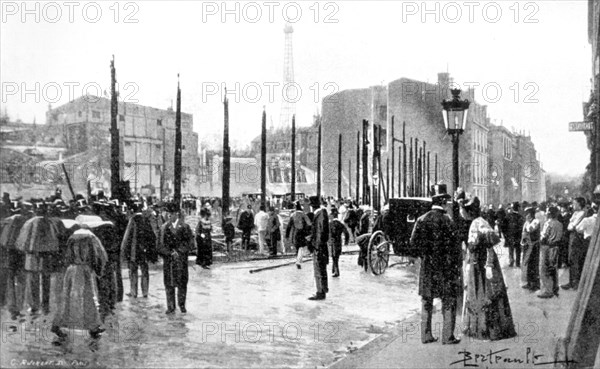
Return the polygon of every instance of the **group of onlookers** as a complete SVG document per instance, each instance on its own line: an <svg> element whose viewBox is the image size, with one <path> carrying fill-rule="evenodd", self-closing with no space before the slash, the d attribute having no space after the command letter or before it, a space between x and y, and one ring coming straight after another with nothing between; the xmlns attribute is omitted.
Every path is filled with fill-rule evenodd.
<svg viewBox="0 0 600 369"><path fill-rule="evenodd" d="M432 302L434 298L441 298L444 318L441 343L453 345L461 341L453 336L455 325L457 302L463 293L463 333L474 338L495 340L514 337L516 333L502 269L494 246L500 245L502 236L509 253L509 267L521 267L521 286L532 291L540 290L536 296L540 298L551 298L559 295L558 270L561 265L569 267L569 282L559 287L577 290L590 241L597 219L598 206L580 197L573 199L571 203L525 204L524 208L517 202L511 204L505 212L501 207L495 212L492 206L482 210L477 197L466 198L459 190L448 207L445 202L451 198L445 191L445 185L435 185L432 210L417 219L413 231L410 244L419 250L421 260L419 284L419 293L423 301L421 337L424 344L438 340L432 334L431 326Z"/></svg>
<svg viewBox="0 0 600 369"><path fill-rule="evenodd" d="M47 199L13 200L5 192L0 209L0 250L1 254L0 299L2 306L6 304L13 320L23 318L23 309L28 305L33 319L42 314L49 314L51 297L58 303L51 331L61 338L66 337L61 327L89 330L92 337L99 337L104 319L114 312L116 304L122 301L124 296L121 263L127 263L130 284L127 296L134 299L140 295L147 299L149 292L149 264L157 262L162 256L165 287L169 314L174 312L176 289L178 306L182 312L186 313L186 302L188 255L196 251L196 264L208 269L212 263L213 250L211 237L212 227L210 209L202 209L195 234L185 221L184 212L173 203L153 203L152 198L135 199L125 202L105 198L102 193L86 200L81 194L69 204L62 200L62 194L58 191Z"/></svg>
<svg viewBox="0 0 600 369"><path fill-rule="evenodd" d="M522 269L522 287L535 291L541 288L540 297L545 298L558 295L558 286L554 283L549 287L548 279L544 277L544 273L562 268L569 268L569 282L560 286L564 289L577 289L595 222L597 216L598 204L586 201L583 197L576 197L571 202L533 203L525 203L513 202L505 210L501 204L496 211L491 204L486 211L482 212L483 218L493 225L500 236L504 237L509 259L509 267L515 266Z"/></svg>

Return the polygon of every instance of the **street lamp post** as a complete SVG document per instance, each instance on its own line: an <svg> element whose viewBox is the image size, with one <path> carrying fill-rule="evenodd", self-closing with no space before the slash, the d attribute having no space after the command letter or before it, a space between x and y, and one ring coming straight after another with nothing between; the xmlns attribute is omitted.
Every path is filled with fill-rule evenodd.
<svg viewBox="0 0 600 369"><path fill-rule="evenodd" d="M443 116L445 127L448 133L452 137L453 149L453 186L455 192L459 185L459 137L464 131L467 122L468 110L470 104L469 100L461 100L460 97L461 89L451 89L452 99L448 100L444 99L441 104L443 108Z"/></svg>

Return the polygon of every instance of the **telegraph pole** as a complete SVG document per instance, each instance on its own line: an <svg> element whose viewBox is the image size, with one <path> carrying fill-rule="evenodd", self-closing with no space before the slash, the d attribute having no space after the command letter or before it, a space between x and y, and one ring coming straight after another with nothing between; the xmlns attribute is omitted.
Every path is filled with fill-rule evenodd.
<svg viewBox="0 0 600 369"><path fill-rule="evenodd" d="M296 139L295 115L295 113L292 117L291 136L291 202L293 203L295 202L296 182L296 146L295 148Z"/></svg>
<svg viewBox="0 0 600 369"><path fill-rule="evenodd" d="M389 187L389 197L393 199L394 193L394 180L395 158L395 145L394 124L394 116L392 116L391 119L391 143L390 141L391 147L391 187Z"/></svg>
<svg viewBox="0 0 600 369"><path fill-rule="evenodd" d="M423 177L423 196L427 196L428 194L428 172L427 172L429 168L427 164L427 156L426 145L426 141L424 141L423 144L423 158L422 162L423 170L422 169Z"/></svg>
<svg viewBox="0 0 600 369"><path fill-rule="evenodd" d="M423 156L422 147L419 147L418 156L418 196L422 196L423 194L423 179L422 181L423 173Z"/></svg>
<svg viewBox="0 0 600 369"><path fill-rule="evenodd" d="M419 183L420 185L419 178L419 142L418 138L415 138L414 155L414 159L415 179L414 184L415 188L414 191L415 191L414 195L419 197Z"/></svg>
<svg viewBox="0 0 600 369"><path fill-rule="evenodd" d="M403 196L407 196L407 147L406 142L405 127L405 123L403 120L402 142L402 158L403 160L402 165L403 179L404 177L403 186Z"/></svg>
<svg viewBox="0 0 600 369"><path fill-rule="evenodd" d="M339 134L338 151L338 171L337 192L337 197L339 201L342 197L342 134Z"/></svg>
<svg viewBox="0 0 600 369"><path fill-rule="evenodd" d="M120 142L118 125L117 121L118 111L118 104L116 88L116 73L114 61L114 54L110 64L111 74L111 127L110 131L111 135L111 194L113 198L118 198L120 195Z"/></svg>
<svg viewBox="0 0 600 369"><path fill-rule="evenodd" d="M434 179L435 183L433 184L437 184L438 182L438 156L436 152L435 155L435 170Z"/></svg>
<svg viewBox="0 0 600 369"><path fill-rule="evenodd" d="M351 159L349 159L348 162L348 170L349 178L348 176L349 181L348 190L348 198L352 199L352 192L351 194L352 188L352 166Z"/></svg>
<svg viewBox="0 0 600 369"><path fill-rule="evenodd" d="M181 91L179 81L179 73L178 75L177 94L176 113L175 124L176 128L175 137L175 144L174 167L174 201L178 209L180 209L181 203L182 158L182 143L181 120Z"/></svg>
<svg viewBox="0 0 600 369"><path fill-rule="evenodd" d="M226 90L223 104L224 106L224 125L223 148L223 162L222 185L222 220L224 224L225 216L229 214L230 202L230 158L229 135L229 125L228 102Z"/></svg>
<svg viewBox="0 0 600 369"><path fill-rule="evenodd" d="M430 152L427 152L427 160L426 185L426 194L429 198L429 194L431 186L430 181Z"/></svg>
<svg viewBox="0 0 600 369"><path fill-rule="evenodd" d="M402 152L399 147L398 154L398 164L399 168L398 185L398 197L400 197L404 196L402 192L402 187L403 179L405 182L405 172L404 175L401 171L402 168L400 164L402 163Z"/></svg>
<svg viewBox="0 0 600 369"><path fill-rule="evenodd" d="M355 192L356 200L357 205L360 201L360 131L357 131L357 136L356 157L356 194Z"/></svg>
<svg viewBox="0 0 600 369"><path fill-rule="evenodd" d="M261 142L261 204L266 210L266 150L267 139L266 116L266 109L267 108L263 107L262 119Z"/></svg>
<svg viewBox="0 0 600 369"><path fill-rule="evenodd" d="M369 192L368 183L369 185L368 176L368 151L367 147L368 143L368 135L367 137L368 127L369 123L368 120L363 120L362 148L362 201L363 205L369 204Z"/></svg>
<svg viewBox="0 0 600 369"><path fill-rule="evenodd" d="M378 148L379 145L378 140L379 136L378 133L379 127L374 122L373 127L373 154L371 159L372 163L372 171L371 200L371 205L373 208L378 210L377 206L379 193L378 191L379 187L379 177L377 164Z"/></svg>
<svg viewBox="0 0 600 369"><path fill-rule="evenodd" d="M413 139L412 137L410 141L409 152L410 155L409 160L409 172L410 178L409 195L410 197L414 196L414 180L413 159Z"/></svg>

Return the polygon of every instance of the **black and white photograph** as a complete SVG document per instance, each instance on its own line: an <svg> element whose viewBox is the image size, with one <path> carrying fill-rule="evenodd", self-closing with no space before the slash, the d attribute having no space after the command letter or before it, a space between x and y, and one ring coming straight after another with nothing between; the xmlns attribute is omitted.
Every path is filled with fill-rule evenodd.
<svg viewBox="0 0 600 369"><path fill-rule="evenodd" d="M508 368L600 368L600 126L600 0L418 0L310 0L284 1L116 0L76 1L0 0L0 368Z"/></svg>

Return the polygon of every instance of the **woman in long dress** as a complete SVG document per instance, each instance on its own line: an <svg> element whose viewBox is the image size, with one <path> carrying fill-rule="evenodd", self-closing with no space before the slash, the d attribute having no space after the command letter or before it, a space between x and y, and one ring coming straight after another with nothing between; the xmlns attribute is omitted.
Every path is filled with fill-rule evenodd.
<svg viewBox="0 0 600 369"><path fill-rule="evenodd" d="M499 261L493 247L501 241L487 221L481 217L479 201L476 196L464 207L469 217L473 220L469 229L467 248L466 287L465 300L466 315L463 320L465 335L485 340L500 340L516 336L507 291Z"/></svg>
<svg viewBox="0 0 600 369"><path fill-rule="evenodd" d="M59 338L67 335L59 328L66 327L73 329L88 330L93 338L98 338L100 333L104 331L101 327L101 318L94 299L94 281L97 275L102 275L104 267L107 261L107 255L99 239L88 229L79 229L72 234L67 243L67 250L65 256L65 262L69 265L65 273L62 293L63 295L58 311L54 318L52 330Z"/></svg>

